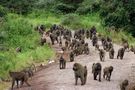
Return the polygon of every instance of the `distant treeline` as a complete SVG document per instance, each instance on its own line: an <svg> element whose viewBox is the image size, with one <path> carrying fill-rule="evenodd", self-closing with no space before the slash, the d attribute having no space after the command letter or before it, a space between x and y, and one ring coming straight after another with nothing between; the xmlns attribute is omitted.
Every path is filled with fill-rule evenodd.
<svg viewBox="0 0 135 90"><path fill-rule="evenodd" d="M0 8L0 16L4 15L5 13L5 9L4 12L2 7L3 7L4 7L11 12L17 13L20 14L26 14L31 12L34 10L44 10L57 13L57 14L60 13L66 14L69 13L76 13L86 15L84 14L89 14L94 12L98 12L103 20L103 25L108 26L113 26L118 29L119 28L122 30L124 30L130 33L134 36L135 36L135 0L0 0L0 5L2 5Z"/></svg>

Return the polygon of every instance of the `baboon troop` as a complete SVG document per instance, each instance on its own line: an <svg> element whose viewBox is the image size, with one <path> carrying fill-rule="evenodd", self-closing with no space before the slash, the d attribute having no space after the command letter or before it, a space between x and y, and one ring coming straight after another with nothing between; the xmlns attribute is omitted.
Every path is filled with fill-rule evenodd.
<svg viewBox="0 0 135 90"><path fill-rule="evenodd" d="M83 55L91 55L92 48L91 50L90 46L91 44L89 44L87 40L88 40L93 44L92 45L95 49L96 52L94 52L99 54L99 61L103 63L105 63L104 61L108 59L105 59L106 55L106 53L109 54L109 59L111 59L111 60L115 58L114 55L116 50L114 47L112 38L108 36L106 37L101 34L98 34L95 26L94 26L89 30L80 29L73 32L70 30L63 27L64 26L53 24L48 31L46 31L46 27L43 25L38 26L34 29L37 31L38 31L41 36L39 41L41 46L43 46L46 42L47 44L48 38L46 37L49 37L51 46L58 45L63 52L68 51L69 62L67 63L73 63L71 62L77 61L76 58L76 56ZM30 78L34 75L33 68L29 67L26 68L19 72L9 72L10 77L11 75L12 81L12 90L16 81L17 85L18 88L19 86L19 81L21 82L21 86L22 86L24 82L29 86L31 85L28 82L28 78ZM74 72L75 80L75 85L77 85L78 81L78 77L81 81L81 85L85 85L87 80L88 69L87 66L84 66L79 63L74 63L72 68ZM92 71L93 79L96 80L98 76L98 81L101 82L101 77L102 67L101 63L93 63L92 67ZM118 48L117 59L121 58L120 59L122 60L124 56L125 50L128 49L129 51L129 45L127 40L123 39L122 40L122 48ZM111 79L112 74L113 70L116 67L110 66L108 67L104 67L103 72L103 78L108 81L112 80ZM63 57L63 53L62 53L58 61L59 61L58 68L63 69L63 70L66 69L66 63L68 60ZM126 90L126 88L128 85L128 80L124 80L120 85L120 89L122 90ZM135 47L133 46L131 46L130 51L135 53ZM22 52L21 47L17 47L16 50L16 52ZM58 43L55 43L56 42Z"/></svg>
<svg viewBox="0 0 135 90"><path fill-rule="evenodd" d="M92 67L92 71L94 80L97 80L97 76L99 76L99 82L101 82L101 73L102 67L100 63L93 63Z"/></svg>
<svg viewBox="0 0 135 90"><path fill-rule="evenodd" d="M66 60L62 57L64 56L61 56L59 61L59 65L60 69L65 69L66 67Z"/></svg>
<svg viewBox="0 0 135 90"><path fill-rule="evenodd" d="M73 69L75 76L75 85L77 85L78 79L79 77L81 81L81 85L85 85L86 84L87 76L87 67L86 66L82 66L80 63L76 63L73 65Z"/></svg>
<svg viewBox="0 0 135 90"><path fill-rule="evenodd" d="M104 78L109 81L110 81L113 69L113 66L108 66L110 67L105 67L103 70L103 74L104 72L103 77Z"/></svg>

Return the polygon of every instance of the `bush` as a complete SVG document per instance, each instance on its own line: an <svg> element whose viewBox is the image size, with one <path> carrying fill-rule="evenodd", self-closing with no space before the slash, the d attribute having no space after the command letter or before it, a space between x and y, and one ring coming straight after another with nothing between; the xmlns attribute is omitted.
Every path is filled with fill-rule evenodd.
<svg viewBox="0 0 135 90"><path fill-rule="evenodd" d="M55 11L57 12L66 13L70 13L75 12L76 8L72 5L70 5L61 3L57 5L56 4Z"/></svg>
<svg viewBox="0 0 135 90"><path fill-rule="evenodd" d="M63 25L68 26L74 28L81 28L81 22L80 17L76 14L67 14L69 15L65 15L62 20L61 23Z"/></svg>
<svg viewBox="0 0 135 90"><path fill-rule="evenodd" d="M0 5L0 17L2 17L6 15L7 13L7 9L6 9Z"/></svg>

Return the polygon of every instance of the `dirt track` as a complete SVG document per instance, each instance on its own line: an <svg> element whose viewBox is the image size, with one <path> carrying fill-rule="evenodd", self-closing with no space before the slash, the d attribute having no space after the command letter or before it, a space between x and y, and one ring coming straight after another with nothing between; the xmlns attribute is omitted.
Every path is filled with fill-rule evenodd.
<svg viewBox="0 0 135 90"><path fill-rule="evenodd" d="M52 65L47 68L40 71L36 73L32 80L30 80L30 82L32 86L30 87L25 86L16 90L120 90L119 87L119 83L123 80L127 78L129 79L133 79L128 77L131 76L131 68L133 65L134 64L135 66L135 60L134 62L135 56L135 54L131 53L133 52L126 52L123 60L117 59L116 60L117 50L122 46L114 45L115 51L115 59L109 59L108 55L110 54L106 53L106 55L105 62L101 62L103 68L110 65L114 66L114 70L112 74L112 77L110 82L107 81L102 78L101 80L102 80L101 82L95 81L93 80L93 76L91 72L92 67L91 69L93 63L100 62L98 52L94 49L96 48L92 47L91 41L87 39L86 42L90 43L89 44L90 50L90 54L88 55L82 55L75 57L75 61L73 62L67 62L66 69L60 70L57 62L55 65ZM82 64L82 65L86 65L88 69L88 75L86 85L83 86L79 85L81 84L80 80L77 81L79 81L77 86L75 86L74 73L72 69L72 67L75 62L78 62ZM58 48L58 45L54 45L56 46L53 46L56 51ZM55 49L56 47L57 49Z"/></svg>

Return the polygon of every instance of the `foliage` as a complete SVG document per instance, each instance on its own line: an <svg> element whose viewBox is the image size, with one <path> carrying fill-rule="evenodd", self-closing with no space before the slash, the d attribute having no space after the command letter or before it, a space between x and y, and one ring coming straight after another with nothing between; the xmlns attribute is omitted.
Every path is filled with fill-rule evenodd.
<svg viewBox="0 0 135 90"><path fill-rule="evenodd" d="M0 5L1 5L7 8L12 12L14 12L20 14L25 14L32 10L33 5L34 7L35 0L2 0L0 1Z"/></svg>
<svg viewBox="0 0 135 90"><path fill-rule="evenodd" d="M124 28L122 29L128 32L133 34L134 37L135 35L135 31L132 30L135 28L135 8L134 3L135 5L135 0L110 0L112 1L101 0L101 7L100 14L101 16L104 20L104 25L109 26L115 26L117 28Z"/></svg>
<svg viewBox="0 0 135 90"><path fill-rule="evenodd" d="M54 12L67 13L71 13L75 11L77 9L72 5L70 5L61 3L56 5L54 10L56 11Z"/></svg>

